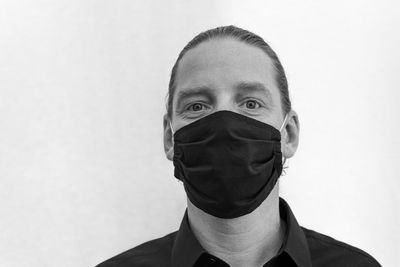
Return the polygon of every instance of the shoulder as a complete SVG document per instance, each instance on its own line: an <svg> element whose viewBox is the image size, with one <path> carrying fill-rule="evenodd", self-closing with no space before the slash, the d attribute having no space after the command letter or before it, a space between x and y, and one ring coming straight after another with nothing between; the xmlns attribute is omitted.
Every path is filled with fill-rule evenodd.
<svg viewBox="0 0 400 267"><path fill-rule="evenodd" d="M328 236L306 228L302 227L307 239L309 245L311 257L314 265L317 266L325 266L326 263L329 263L329 266L350 266L355 267L359 266L368 267L381 267L381 265L370 255L361 249L357 248Z"/></svg>
<svg viewBox="0 0 400 267"><path fill-rule="evenodd" d="M119 254L97 265L96 267L125 267L146 266L159 266L159 262L166 262L170 261L170 256L172 248L175 238L177 232L173 232L163 237L151 240L126 251Z"/></svg>

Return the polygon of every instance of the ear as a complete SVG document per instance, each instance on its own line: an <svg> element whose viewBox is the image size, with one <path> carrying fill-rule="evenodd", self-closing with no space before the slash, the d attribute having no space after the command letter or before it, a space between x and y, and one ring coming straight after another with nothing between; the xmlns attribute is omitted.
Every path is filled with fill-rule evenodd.
<svg viewBox="0 0 400 267"><path fill-rule="evenodd" d="M173 136L170 124L170 120L168 116L168 114L165 114L163 118L163 130L164 148L167 159L172 161L174 152L173 151Z"/></svg>
<svg viewBox="0 0 400 267"><path fill-rule="evenodd" d="M286 124L283 129L281 133L282 138L281 142L283 157L287 158L291 158L295 153L297 149L299 142L299 132L300 128L299 121L297 113L293 110L292 110L288 113L287 117L288 116Z"/></svg>

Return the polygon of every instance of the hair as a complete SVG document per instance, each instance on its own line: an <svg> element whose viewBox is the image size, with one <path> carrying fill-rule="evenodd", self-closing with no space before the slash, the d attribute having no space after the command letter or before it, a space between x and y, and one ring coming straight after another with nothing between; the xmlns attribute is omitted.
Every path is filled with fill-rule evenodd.
<svg viewBox="0 0 400 267"><path fill-rule="evenodd" d="M169 84L169 89L166 97L167 99L167 113L169 118L172 119L172 109L173 97L176 87L176 76L179 63L186 53L200 44L206 41L219 38L231 38L259 48L267 54L271 59L276 72L276 77L275 77L280 93L283 112L285 116L291 109L291 102L289 96L288 85L285 72L276 54L268 44L259 36L253 33L235 26L231 25L229 26L223 26L208 30L197 35L186 45L180 53L172 69Z"/></svg>

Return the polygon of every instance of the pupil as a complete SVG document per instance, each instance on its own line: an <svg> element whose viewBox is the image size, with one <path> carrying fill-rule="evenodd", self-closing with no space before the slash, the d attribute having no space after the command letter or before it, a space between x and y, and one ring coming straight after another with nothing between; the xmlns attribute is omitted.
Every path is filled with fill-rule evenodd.
<svg viewBox="0 0 400 267"><path fill-rule="evenodd" d="M254 108L254 101L251 101L247 102L247 107L250 108Z"/></svg>
<svg viewBox="0 0 400 267"><path fill-rule="evenodd" d="M196 111L200 110L201 109L201 105L200 104L196 104L193 106L193 110Z"/></svg>

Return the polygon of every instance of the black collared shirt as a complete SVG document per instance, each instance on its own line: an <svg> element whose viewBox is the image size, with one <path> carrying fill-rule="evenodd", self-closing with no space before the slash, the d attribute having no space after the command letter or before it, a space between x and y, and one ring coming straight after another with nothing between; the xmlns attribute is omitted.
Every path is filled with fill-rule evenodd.
<svg viewBox="0 0 400 267"><path fill-rule="evenodd" d="M376 267L381 266L377 261L364 251L329 237L303 227L300 227L287 203L281 198L279 203L280 207L280 216L286 224L286 232L283 244L277 255L262 266L266 267L281 266L289 267L293 266L304 267L329 267L333 266L348 267ZM186 211L178 231L169 234L161 238L149 241L116 256L98 265L97 267L195 267L211 266L216 267L225 266L230 266L222 260L206 252L197 240L190 228Z"/></svg>

